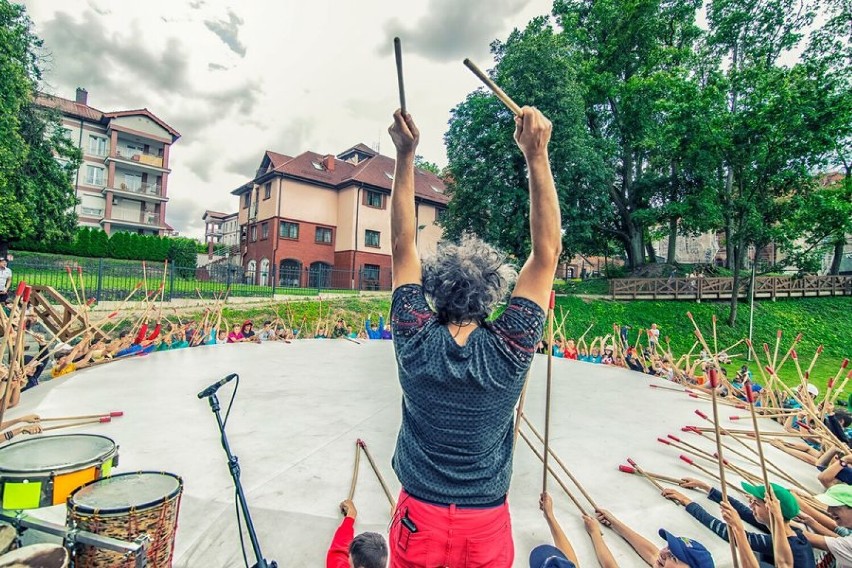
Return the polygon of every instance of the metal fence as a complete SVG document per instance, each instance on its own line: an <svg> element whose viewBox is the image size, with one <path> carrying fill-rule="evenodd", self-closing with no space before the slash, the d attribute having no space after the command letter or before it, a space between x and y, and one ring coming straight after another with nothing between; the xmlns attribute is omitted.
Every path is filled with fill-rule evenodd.
<svg viewBox="0 0 852 568"><path fill-rule="evenodd" d="M22 279L31 285L49 286L71 299L93 298L97 301L119 301L125 299L141 283L135 298L140 299L145 290L152 299L162 286L164 300L199 297L212 298L228 292L229 296L246 297L270 297L276 294L313 295L329 291L382 291L391 289L391 270L343 270L322 266L277 271L271 265L269 271L246 271L242 267L224 263L214 263L201 268L169 265L166 272L162 262L142 262L105 259L63 259L59 256L56 260L40 258L22 258L11 263L13 274L13 287Z"/></svg>

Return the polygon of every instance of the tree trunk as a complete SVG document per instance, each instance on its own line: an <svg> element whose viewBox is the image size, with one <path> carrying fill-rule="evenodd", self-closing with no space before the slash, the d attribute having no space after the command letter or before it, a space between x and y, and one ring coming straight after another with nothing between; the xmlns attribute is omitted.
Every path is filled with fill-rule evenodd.
<svg viewBox="0 0 852 568"><path fill-rule="evenodd" d="M732 260L735 254L735 249L732 236L733 232L731 225L732 221L726 214L724 231L725 235L725 248L726 252L725 267L730 270L733 270L734 264Z"/></svg>
<svg viewBox="0 0 852 568"><path fill-rule="evenodd" d="M673 218L669 223L669 236L666 261L669 264L675 264L676 260L676 252L677 236L678 220Z"/></svg>
<svg viewBox="0 0 852 568"><path fill-rule="evenodd" d="M633 231L626 243L626 252L631 270L635 269L644 264L644 256L642 236L641 232Z"/></svg>
<svg viewBox="0 0 852 568"><path fill-rule="evenodd" d="M834 243L834 252L832 261L831 266L829 272L830 275L839 275L841 265L844 252L845 244L845 237Z"/></svg>
<svg viewBox="0 0 852 568"><path fill-rule="evenodd" d="M730 301L730 308L728 321L728 325L732 327L736 324L737 317L738 297L739 281L740 283L742 262L740 260L740 256L742 255L743 247L741 244L732 248L734 249L733 258L728 259L733 271L733 284L732 293Z"/></svg>
<svg viewBox="0 0 852 568"><path fill-rule="evenodd" d="M657 263L657 257L656 252L653 245L653 241L649 239L645 244L645 248L647 256L648 262L653 263Z"/></svg>
<svg viewBox="0 0 852 568"><path fill-rule="evenodd" d="M8 253L9 243L9 241L4 240L0 240L0 258L6 258Z"/></svg>

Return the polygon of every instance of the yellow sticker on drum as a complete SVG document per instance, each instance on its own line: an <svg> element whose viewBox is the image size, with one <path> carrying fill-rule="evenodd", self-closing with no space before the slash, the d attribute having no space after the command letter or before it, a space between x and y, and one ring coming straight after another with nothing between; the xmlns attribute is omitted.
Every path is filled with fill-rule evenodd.
<svg viewBox="0 0 852 568"><path fill-rule="evenodd" d="M3 484L3 509L12 510L32 509L41 507L40 501L42 486L42 482L27 482L17 483L7 482Z"/></svg>
<svg viewBox="0 0 852 568"><path fill-rule="evenodd" d="M56 476L54 479L53 502L54 505L64 504L72 492L86 483L95 479L96 471L96 467L91 467L84 470Z"/></svg>
<svg viewBox="0 0 852 568"><path fill-rule="evenodd" d="M111 458L103 463L101 467L101 477L108 477L111 475L111 471L113 467L114 458Z"/></svg>

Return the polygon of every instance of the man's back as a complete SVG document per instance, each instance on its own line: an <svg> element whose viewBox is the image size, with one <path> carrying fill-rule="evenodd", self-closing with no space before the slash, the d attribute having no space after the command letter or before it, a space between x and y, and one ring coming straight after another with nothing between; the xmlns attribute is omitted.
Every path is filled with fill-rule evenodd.
<svg viewBox="0 0 852 568"><path fill-rule="evenodd" d="M511 475L512 413L543 328L544 314L539 306L523 298L514 298L503 314L492 323L472 330L465 345L459 345L446 327L440 324L426 302L420 285L405 285L394 292L392 308L396 354L403 393L402 423L393 462L394 468L407 491L423 499L467 505L490 502L505 495Z"/></svg>

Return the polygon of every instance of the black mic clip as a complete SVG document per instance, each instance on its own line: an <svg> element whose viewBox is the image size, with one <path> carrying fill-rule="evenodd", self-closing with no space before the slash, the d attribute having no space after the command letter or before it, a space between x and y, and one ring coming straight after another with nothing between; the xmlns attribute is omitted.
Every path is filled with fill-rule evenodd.
<svg viewBox="0 0 852 568"><path fill-rule="evenodd" d="M209 386L205 389L197 394L198 398L201 399L214 395L218 390L222 386L234 379L238 377L239 374L233 373L228 375L224 378Z"/></svg>

